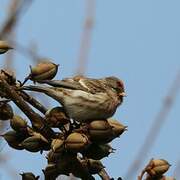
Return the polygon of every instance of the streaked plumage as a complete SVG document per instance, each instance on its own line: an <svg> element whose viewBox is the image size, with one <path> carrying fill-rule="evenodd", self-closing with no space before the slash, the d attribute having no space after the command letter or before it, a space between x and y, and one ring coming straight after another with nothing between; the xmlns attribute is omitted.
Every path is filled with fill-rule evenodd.
<svg viewBox="0 0 180 180"><path fill-rule="evenodd" d="M77 121L81 122L85 122L89 120L100 119L106 119L112 116L115 112L118 106L122 103L124 94L125 96L123 82L117 78L113 77L109 77L101 79L94 79L83 77L76 77L72 78L68 78L60 81L50 80L42 81L39 83L45 83L54 87L40 86L26 86L22 89L27 90L41 92L53 98L63 105L69 117Z"/></svg>

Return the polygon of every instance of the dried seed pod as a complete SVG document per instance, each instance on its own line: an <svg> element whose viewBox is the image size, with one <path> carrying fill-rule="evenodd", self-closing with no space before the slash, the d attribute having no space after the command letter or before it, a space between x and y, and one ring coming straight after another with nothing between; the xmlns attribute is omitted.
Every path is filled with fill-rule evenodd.
<svg viewBox="0 0 180 180"><path fill-rule="evenodd" d="M111 126L115 137L119 137L123 132L127 130L127 126L125 126L116 120L112 119L109 119L107 120L110 125Z"/></svg>
<svg viewBox="0 0 180 180"><path fill-rule="evenodd" d="M9 146L15 149L20 150L24 149L22 145L21 146L21 142L27 137L25 134L19 133L15 131L9 131L2 135L7 142Z"/></svg>
<svg viewBox="0 0 180 180"><path fill-rule="evenodd" d="M22 180L38 180L40 176L36 176L32 173L31 172L28 172L20 174L22 176Z"/></svg>
<svg viewBox="0 0 180 180"><path fill-rule="evenodd" d="M60 139L53 139L51 144L51 148L53 151L54 152L60 152L64 150L64 140L59 138Z"/></svg>
<svg viewBox="0 0 180 180"><path fill-rule="evenodd" d="M114 149L108 144L104 144L98 145L100 144L91 144L87 149L82 152L83 156L89 158L96 160L101 160L103 158L108 156L109 154L114 152Z"/></svg>
<svg viewBox="0 0 180 180"><path fill-rule="evenodd" d="M51 163L46 166L47 167L43 170L44 176L45 174L45 179L49 180L54 179L56 179L57 176L61 174L58 172L57 165L53 163Z"/></svg>
<svg viewBox="0 0 180 180"><path fill-rule="evenodd" d="M91 173L89 174L98 174L101 170L105 168L101 162L102 161L90 159L86 159L88 160L83 160L81 161L83 165L87 167L89 172Z"/></svg>
<svg viewBox="0 0 180 180"><path fill-rule="evenodd" d="M10 124L11 128L15 130L16 131L23 131L27 129L27 122L20 116L16 115L15 114L11 120L10 118Z"/></svg>
<svg viewBox="0 0 180 180"><path fill-rule="evenodd" d="M31 72L29 76L28 75L28 79L29 79L36 82L36 81L47 80L53 79L57 73L58 69L58 65L54 64L55 63L49 62L47 59L47 62L41 62L34 67L29 67L31 68Z"/></svg>
<svg viewBox="0 0 180 180"><path fill-rule="evenodd" d="M173 177L171 177L163 176L153 177L149 175L147 175L145 179L146 180L177 180Z"/></svg>
<svg viewBox="0 0 180 180"><path fill-rule="evenodd" d="M23 147L27 150L31 152L37 152L43 150L48 150L50 148L48 142L48 140L44 138L41 134L37 133L33 135L33 136L26 139L21 143Z"/></svg>
<svg viewBox="0 0 180 180"><path fill-rule="evenodd" d="M149 163L147 167L146 166L146 171L151 177L155 177L163 175L167 170L168 172L168 170L170 166L170 165L166 160L162 159L152 159Z"/></svg>
<svg viewBox="0 0 180 180"><path fill-rule="evenodd" d="M8 120L12 118L13 116L13 110L11 106L12 105L10 105L7 103L5 103L1 102L0 105L0 120Z"/></svg>
<svg viewBox="0 0 180 180"><path fill-rule="evenodd" d="M55 152L51 150L50 149L49 154L48 152L46 159L47 157L48 163L57 163L58 162L60 157L61 157L61 152Z"/></svg>
<svg viewBox="0 0 180 180"><path fill-rule="evenodd" d="M76 158L73 159L71 165L70 172L76 177L78 177L85 180L86 179L91 180L95 180L94 178L89 171L89 170L86 165L85 167L84 165L81 161L81 160L76 157Z"/></svg>
<svg viewBox="0 0 180 180"><path fill-rule="evenodd" d="M110 142L113 138L114 137L113 134L112 128L107 121L108 120L95 120L90 123L88 127L89 127L89 132L90 138L92 141L93 142L98 143L102 143L102 144Z"/></svg>
<svg viewBox="0 0 180 180"><path fill-rule="evenodd" d="M6 70L4 70L4 69L0 71L0 76L10 85L15 85L16 84L16 80L15 73L14 72L9 70L10 69Z"/></svg>
<svg viewBox="0 0 180 180"><path fill-rule="evenodd" d="M0 54L3 54L7 52L8 50L13 49L9 44L7 41L4 41L0 40Z"/></svg>
<svg viewBox="0 0 180 180"><path fill-rule="evenodd" d="M45 115L45 119L47 122L49 126L54 127L61 127L61 126L66 124L70 122L69 118L66 115L63 108L61 107L57 107L53 108L47 111Z"/></svg>
<svg viewBox="0 0 180 180"><path fill-rule="evenodd" d="M88 138L85 134L77 133L78 132L74 132L72 133L66 138L65 143L65 147L66 149L74 152L78 152L86 148L90 145L90 142Z"/></svg>

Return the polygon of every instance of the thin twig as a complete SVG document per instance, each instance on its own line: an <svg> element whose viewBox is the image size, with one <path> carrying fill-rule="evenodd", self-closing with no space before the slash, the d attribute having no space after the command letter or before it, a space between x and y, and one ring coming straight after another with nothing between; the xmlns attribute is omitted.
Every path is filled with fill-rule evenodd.
<svg viewBox="0 0 180 180"><path fill-rule="evenodd" d="M45 114L47 112L47 108L45 107L39 102L34 98L25 92L23 91L21 91L20 94L22 98L30 104L37 109L42 113Z"/></svg>
<svg viewBox="0 0 180 180"><path fill-rule="evenodd" d="M80 75L84 75L84 74L86 70L87 62L89 51L90 43L92 34L93 24L94 26L95 9L95 0L87 0L87 7L86 14L84 22L84 27L81 40L80 49L78 60L78 66L76 72L76 74Z"/></svg>
<svg viewBox="0 0 180 180"><path fill-rule="evenodd" d="M178 94L180 87L180 71L178 71L178 73L169 91L166 96L163 104L162 107L158 113L150 129L149 128L149 132L146 137L144 142L139 151L134 161L128 170L126 175L125 178L126 179L131 180L129 179L133 179L133 176L137 171L143 162L146 157L148 153L152 148L154 143L158 136L162 127L166 120L174 104L174 102Z"/></svg>
<svg viewBox="0 0 180 180"><path fill-rule="evenodd" d="M18 21L22 16L22 12L26 12L27 8L30 6L33 1L34 0L17 0L17 2L13 2L12 6L13 5L17 4L16 5L16 9L15 7L14 10L9 14L5 20L5 22L4 22L0 31L0 39L4 39L8 37L9 33L10 30L11 32L11 28L15 25L13 24Z"/></svg>

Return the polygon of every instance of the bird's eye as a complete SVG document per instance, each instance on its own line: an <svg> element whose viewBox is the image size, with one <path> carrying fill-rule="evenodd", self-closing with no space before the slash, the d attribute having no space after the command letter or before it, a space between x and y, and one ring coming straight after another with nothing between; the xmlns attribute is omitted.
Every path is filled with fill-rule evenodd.
<svg viewBox="0 0 180 180"><path fill-rule="evenodd" d="M114 88L110 88L115 92L116 92L116 89Z"/></svg>

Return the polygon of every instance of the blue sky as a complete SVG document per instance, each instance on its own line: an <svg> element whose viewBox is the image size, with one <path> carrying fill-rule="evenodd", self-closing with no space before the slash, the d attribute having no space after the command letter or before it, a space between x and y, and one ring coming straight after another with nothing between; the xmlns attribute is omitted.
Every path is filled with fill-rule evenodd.
<svg viewBox="0 0 180 180"><path fill-rule="evenodd" d="M114 117L123 123L128 126L128 131L119 138L113 142L113 147L118 150L104 161L106 167L111 176L116 177L125 175L128 168L136 156L157 113L161 107L164 99L180 67L180 25L179 21L180 13L179 9L180 3L178 0L153 0L149 1L145 0L116 0L110 1L96 0L96 6L95 25L94 25L86 75L92 77L101 77L114 75L124 80L128 96L125 100L123 104L118 110ZM34 1L30 8L23 16L18 24L17 33L18 42L27 47L32 41L37 43L39 55L50 58L55 62L60 64L58 78L62 78L72 76L76 70L85 10L85 0L56 0L52 1L44 0ZM177 140L180 134L179 128L180 124L179 118L180 114L179 108L180 104L180 97L178 96L172 109L152 149L146 158L141 168L152 158L163 158L168 160L172 166L167 174L170 175L174 172L176 162L179 160L180 145ZM7 146L3 149L3 153L7 152L11 158L10 164L19 172L26 171L32 171L37 174L40 174L42 169L45 165L44 155L37 154L33 154L23 151L18 151L11 149ZM33 64L30 59L17 52L14 62L18 79L22 80L29 69L29 64ZM3 22L8 2L7 0L1 0L0 13L0 22ZM10 176L6 173L4 169L0 169L1 180L11 180ZM4 56L0 56L0 64L2 67ZM135 180L140 170L133 179Z"/></svg>

